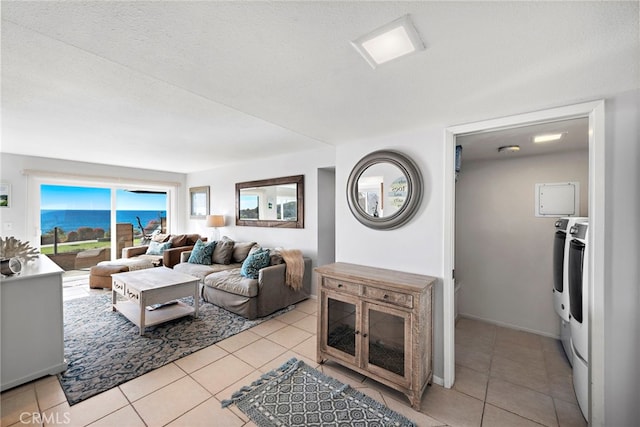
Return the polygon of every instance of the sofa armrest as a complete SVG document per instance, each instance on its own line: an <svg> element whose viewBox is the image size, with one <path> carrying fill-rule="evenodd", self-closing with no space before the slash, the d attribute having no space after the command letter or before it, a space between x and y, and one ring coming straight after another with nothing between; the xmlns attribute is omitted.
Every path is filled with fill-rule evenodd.
<svg viewBox="0 0 640 427"><path fill-rule="evenodd" d="M148 246L136 246L132 247L124 247L122 250L121 254L121 258L130 258L141 255L145 254L148 249Z"/></svg>
<svg viewBox="0 0 640 427"><path fill-rule="evenodd" d="M285 281L286 266L284 263L265 267L260 269L258 275L258 279L259 287L270 286L283 285Z"/></svg>
<svg viewBox="0 0 640 427"><path fill-rule="evenodd" d="M258 281L259 290L265 287L283 286L291 289L285 284L286 278L286 264L283 263L266 267L259 270ZM303 285L300 291L310 295L311 289L311 278L312 272L311 263L311 259L307 257L304 257L305 269L303 280Z"/></svg>
<svg viewBox="0 0 640 427"><path fill-rule="evenodd" d="M169 248L163 252L163 264L165 267L172 268L177 264L181 262L181 254L184 252L193 250L193 246L183 246L181 247Z"/></svg>
<svg viewBox="0 0 640 427"><path fill-rule="evenodd" d="M180 257L180 263L183 263L188 262L190 256L192 252L191 250L186 250L188 251L181 252Z"/></svg>

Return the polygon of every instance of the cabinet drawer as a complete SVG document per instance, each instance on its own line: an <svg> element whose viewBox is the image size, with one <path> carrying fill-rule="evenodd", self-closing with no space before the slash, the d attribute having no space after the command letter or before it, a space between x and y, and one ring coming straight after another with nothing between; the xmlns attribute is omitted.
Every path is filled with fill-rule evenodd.
<svg viewBox="0 0 640 427"><path fill-rule="evenodd" d="M412 295L402 293L392 292L385 290L377 288L371 287L364 287L364 295L370 298L380 301L387 302L391 304L397 305L409 308L413 308L413 299Z"/></svg>
<svg viewBox="0 0 640 427"><path fill-rule="evenodd" d="M117 292L119 294L123 296L125 296L125 287L123 283L119 282L118 282L114 280L112 284L113 290Z"/></svg>
<svg viewBox="0 0 640 427"><path fill-rule="evenodd" d="M139 301L140 297L140 293L138 290L128 287L127 287L125 295L129 300L138 301Z"/></svg>
<svg viewBox="0 0 640 427"><path fill-rule="evenodd" d="M331 289L336 290L347 293L358 295L360 294L360 285L358 284L343 281L330 278L324 278L323 284L327 289Z"/></svg>

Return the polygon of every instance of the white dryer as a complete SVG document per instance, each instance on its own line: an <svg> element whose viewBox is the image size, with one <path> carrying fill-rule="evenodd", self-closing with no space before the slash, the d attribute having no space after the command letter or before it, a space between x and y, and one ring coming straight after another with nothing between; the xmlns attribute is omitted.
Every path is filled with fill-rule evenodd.
<svg viewBox="0 0 640 427"><path fill-rule="evenodd" d="M585 217L565 217L558 219L555 223L554 247L553 252L553 291L554 306L555 310L562 319L568 322L569 318L568 262L569 244L571 239L570 230L577 222L585 222L589 219Z"/></svg>
<svg viewBox="0 0 640 427"><path fill-rule="evenodd" d="M569 309L570 315L569 319L573 352L573 377L574 387L579 405L584 417L588 420L588 367L589 361L588 354L589 344L588 327L589 285L588 275L589 265L588 228L588 221L576 223L570 230L571 239L569 243L568 263L569 273L569 294L570 304Z"/></svg>
<svg viewBox="0 0 640 427"><path fill-rule="evenodd" d="M555 223L555 227L553 257L553 289L552 287L554 306L555 310L560 318L560 335L563 347L568 359L571 364L573 363L573 357L570 339L569 310L568 258L569 248L569 243L571 239L569 232L576 222L581 222L589 220L585 217L561 217Z"/></svg>

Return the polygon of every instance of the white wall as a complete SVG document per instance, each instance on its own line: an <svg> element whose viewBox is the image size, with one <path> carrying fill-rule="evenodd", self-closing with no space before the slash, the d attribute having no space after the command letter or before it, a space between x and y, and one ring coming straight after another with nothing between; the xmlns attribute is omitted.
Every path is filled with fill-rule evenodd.
<svg viewBox="0 0 640 427"><path fill-rule="evenodd" d="M434 310L434 374L442 378L443 369L442 326L442 273L443 207L443 160L444 156L443 131L444 127L414 130L413 132L353 142L346 145L338 145L336 152L336 261L353 263L429 275L439 278L435 287ZM394 149L410 157L415 161L423 176L424 193L421 206L413 219L400 228L392 230L376 230L365 227L353 217L348 207L346 196L346 184L351 170L360 159L371 152L383 149Z"/></svg>
<svg viewBox="0 0 640 427"><path fill-rule="evenodd" d="M640 142L640 89L607 99L605 103L606 115L606 198L605 222L606 234L605 289L605 420L607 426L626 426L637 425L640 418Z"/></svg>
<svg viewBox="0 0 640 427"><path fill-rule="evenodd" d="M187 187L210 186L210 209L212 214L224 214L226 226L218 229L221 236L226 235L237 241L255 241L265 247L282 247L288 249L301 249L304 255L312 258L313 266L317 266L318 230L318 169L335 166L335 151L333 147L322 149L275 157L266 157L261 160L247 162L195 173L187 174ZM296 175L305 175L304 229L235 226L235 183ZM205 227L205 221L187 219L186 229L191 232L197 232L204 236L212 236L212 230ZM312 279L312 291L315 295L315 277ZM332 215L333 211L326 214Z"/></svg>
<svg viewBox="0 0 640 427"><path fill-rule="evenodd" d="M552 294L553 238L555 217L536 217L534 211L535 183L580 182L580 216L588 216L588 150L547 155L523 157L511 156L507 158L481 161L464 162L456 187L456 253L455 257L456 283L461 284L459 306L460 314L553 337L559 337L559 318L554 311Z"/></svg>
<svg viewBox="0 0 640 427"><path fill-rule="evenodd" d="M39 205L39 200L31 200L34 196L33 191L28 189L28 177L22 172L28 170L43 171L54 175L82 177L105 178L112 182L142 182L175 183L179 184L178 191L184 190L184 184L186 176L182 174L122 167L118 167L89 163L3 153L0 156L0 181L11 184L11 207L0 209L0 221L2 225L0 236L14 236L19 240L32 242L37 242L38 234L35 222L31 224L26 223L28 217L36 218L36 210ZM178 197L176 209L177 215L173 222L178 228L184 221L186 208L182 197ZM5 223L10 223L13 230L6 230Z"/></svg>

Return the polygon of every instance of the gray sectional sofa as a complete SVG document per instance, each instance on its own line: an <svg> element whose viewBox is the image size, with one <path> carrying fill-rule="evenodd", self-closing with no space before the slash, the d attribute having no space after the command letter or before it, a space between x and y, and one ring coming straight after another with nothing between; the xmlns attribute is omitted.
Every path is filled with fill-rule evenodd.
<svg viewBox="0 0 640 427"><path fill-rule="evenodd" d="M271 254L269 265L259 270L257 279L248 278L241 274L242 264L250 253L260 248L256 242L234 242L227 238L223 238L224 243L216 242L211 264L204 264L188 262L191 255L191 251L186 251L181 254L181 262L173 267L176 271L199 277L201 285L201 295L205 301L219 306L249 319L253 319L266 316L278 310L299 302L309 297L311 290L311 280L312 270L310 258L304 257L304 272L302 289L296 291L285 283L286 265L274 250Z"/></svg>

